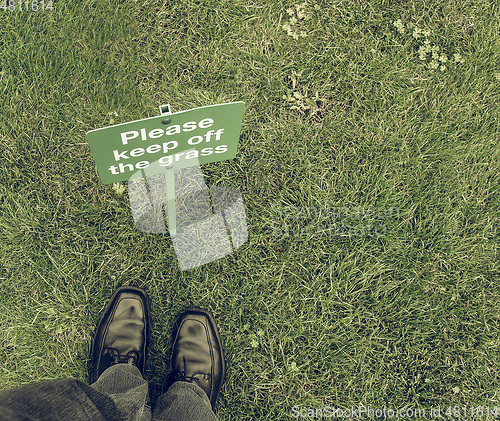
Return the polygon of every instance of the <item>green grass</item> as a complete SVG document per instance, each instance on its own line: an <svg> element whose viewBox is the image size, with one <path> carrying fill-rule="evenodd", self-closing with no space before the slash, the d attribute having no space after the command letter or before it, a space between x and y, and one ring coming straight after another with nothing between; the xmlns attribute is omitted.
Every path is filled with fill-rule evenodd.
<svg viewBox="0 0 500 421"><path fill-rule="evenodd" d="M128 284L143 287L151 297L154 341L146 375L159 394L167 373L172 322L183 308L194 305L212 309L218 321L228 363L228 375L219 406L220 420L290 420L293 407L320 408L324 406L388 408L422 408L458 406L500 406L499 275L499 124L500 74L499 7L488 1L363 1L311 3L297 27L308 34L295 40L282 26L290 19L285 2L193 1L151 1L55 1L53 12L0 12L0 290L0 389L46 379L73 377L87 381L88 350L94 328L115 287ZM246 106L237 159L203 166L207 184L232 185L241 191L246 208L249 239L237 252L201 267L180 273L170 238L136 231L127 198L100 182L85 137L87 130L156 115L160 104L170 103L175 111L241 99ZM392 23L398 19L434 31L429 39L450 57L459 52L466 62L456 65L448 61L446 71L432 70L417 54L422 40L399 32ZM355 209L395 208L393 215L353 215ZM347 208L345 224L355 229L342 232L332 209ZM380 227L378 236L365 232L369 225Z"/></svg>

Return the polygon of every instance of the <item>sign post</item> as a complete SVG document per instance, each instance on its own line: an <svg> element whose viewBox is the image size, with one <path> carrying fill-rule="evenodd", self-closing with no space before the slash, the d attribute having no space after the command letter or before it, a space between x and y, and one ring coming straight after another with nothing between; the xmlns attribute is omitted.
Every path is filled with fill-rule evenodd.
<svg viewBox="0 0 500 421"><path fill-rule="evenodd" d="M175 186L174 169L166 167L165 174L165 183L166 195L167 203L175 203ZM176 225L176 211L175 206L167 206L167 219L169 232L172 237L176 236L177 232ZM161 116L172 115L170 104L166 104L159 107Z"/></svg>

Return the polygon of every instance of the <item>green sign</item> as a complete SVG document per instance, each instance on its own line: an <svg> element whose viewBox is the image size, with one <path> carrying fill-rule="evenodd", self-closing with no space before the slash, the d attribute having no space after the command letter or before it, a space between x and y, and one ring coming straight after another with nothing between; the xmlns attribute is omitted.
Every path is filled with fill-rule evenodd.
<svg viewBox="0 0 500 421"><path fill-rule="evenodd" d="M130 122L89 131L86 136L92 152L101 181L106 184L129 180L141 170L176 167L180 168L233 159L236 155L244 110L244 102L236 102L207 106Z"/></svg>

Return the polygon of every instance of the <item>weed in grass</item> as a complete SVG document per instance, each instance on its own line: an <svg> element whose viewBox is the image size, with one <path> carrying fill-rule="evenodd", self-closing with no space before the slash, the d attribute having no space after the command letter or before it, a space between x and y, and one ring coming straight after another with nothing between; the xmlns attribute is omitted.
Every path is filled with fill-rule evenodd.
<svg viewBox="0 0 500 421"><path fill-rule="evenodd" d="M118 117L118 113L115 111L111 111L107 113L108 117L110 117L109 123L110 125L114 125L116 121L114 117Z"/></svg>
<svg viewBox="0 0 500 421"><path fill-rule="evenodd" d="M297 366L296 362L294 361L292 362L291 362L289 367L289 371L294 372L299 372L299 368Z"/></svg>
<svg viewBox="0 0 500 421"><path fill-rule="evenodd" d="M259 345L259 343L255 336L251 336L251 344L252 348L257 348Z"/></svg>
<svg viewBox="0 0 500 421"><path fill-rule="evenodd" d="M126 188L126 186L121 183L113 183L113 184L112 188L117 195L121 195L125 192Z"/></svg>
<svg viewBox="0 0 500 421"><path fill-rule="evenodd" d="M402 36L407 36L408 32L411 32L411 38L417 42L419 59L425 63L430 70L440 69L441 72L447 70L446 63L452 63L457 66L466 62L460 53L456 52L450 53L452 52L445 53L440 45L433 42L429 39L434 33L429 29L423 29L413 23L409 23L406 25L399 19L393 22L393 24L396 28L398 33Z"/></svg>
<svg viewBox="0 0 500 421"><path fill-rule="evenodd" d="M307 22L310 21L314 10L319 10L320 8L318 5L311 2L305 1L305 2L292 6L287 9L288 21L282 25L282 29L286 31L288 35L296 40L307 37L309 33Z"/></svg>
<svg viewBox="0 0 500 421"><path fill-rule="evenodd" d="M322 107L326 100L319 96L319 92L317 91L313 94L303 87L299 85L298 80L301 75L302 74L293 72L289 77L291 84L291 89L288 89L287 95L283 95L283 99L284 99L293 105L289 106L291 110L297 110L306 116L315 117L321 117L322 111Z"/></svg>

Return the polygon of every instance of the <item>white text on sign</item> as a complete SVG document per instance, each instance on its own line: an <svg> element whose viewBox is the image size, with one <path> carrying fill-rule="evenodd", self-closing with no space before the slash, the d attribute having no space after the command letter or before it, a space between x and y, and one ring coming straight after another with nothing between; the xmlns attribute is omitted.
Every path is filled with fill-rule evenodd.
<svg viewBox="0 0 500 421"><path fill-rule="evenodd" d="M114 159L117 165L112 165L107 169L114 175L122 174L127 171L131 172L149 167L150 162L146 160L134 163L135 164L119 162L139 157L145 154L165 154L170 153L170 155L160 157L157 161L160 166L167 167L181 160L189 160L203 156L208 156L214 153L220 154L228 151L228 145L219 145L215 147L206 147L199 150L194 149L187 151L183 151L173 154L172 152L180 146L178 140L170 140L159 144L153 144L146 147L137 147L133 149L120 151L116 149L112 151ZM137 131L136 130L120 133L121 141L123 145L129 145L130 140L132 144L135 139L143 141L157 139L163 136L169 136L192 131L198 128L205 129L210 127L214 124L214 120L210 118L205 118L198 122L192 121L187 122L182 125L171 125L165 129L161 128L152 129L148 133L145 127ZM193 136L187 139L187 144L192 146L198 145L203 142L208 143L212 140L219 141L224 132L223 128L216 130L208 130L205 134Z"/></svg>

